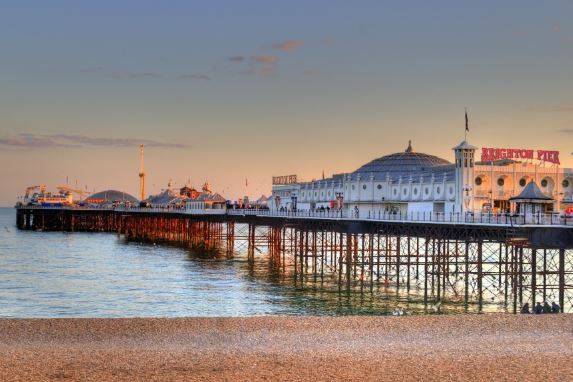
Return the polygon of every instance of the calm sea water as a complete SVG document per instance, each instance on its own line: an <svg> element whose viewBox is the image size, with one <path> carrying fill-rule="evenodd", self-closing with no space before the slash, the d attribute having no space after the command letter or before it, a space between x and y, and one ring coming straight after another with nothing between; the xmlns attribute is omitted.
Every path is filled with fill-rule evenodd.
<svg viewBox="0 0 573 382"><path fill-rule="evenodd" d="M357 290L341 291L333 284L318 281L301 284L285 273L271 267L266 254L257 254L255 264L249 264L244 256L239 255L232 259L205 260L193 256L185 249L127 242L115 235L103 233L69 233L18 231L15 226L15 209L0 207L0 317L110 317L242 316L283 314L302 315L387 314L400 306L412 313L428 312L419 304L389 291L380 291L361 293Z"/></svg>

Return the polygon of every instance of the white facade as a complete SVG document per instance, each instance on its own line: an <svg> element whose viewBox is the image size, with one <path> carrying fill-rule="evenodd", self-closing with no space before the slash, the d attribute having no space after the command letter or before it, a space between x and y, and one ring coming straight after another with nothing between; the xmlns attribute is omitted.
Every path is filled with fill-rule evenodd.
<svg viewBox="0 0 573 382"><path fill-rule="evenodd" d="M474 211L487 211L504 212L509 211L509 198L518 195L530 180L535 180L543 192L555 199L555 209L563 210L573 205L573 170L554 167L544 167L530 163L504 162L484 164L475 161L475 147L465 141L454 148L454 163L431 155L413 152L411 145L402 153L396 153L373 160L352 173L335 175L330 178L290 184L274 185L268 207L272 210L294 210L338 209L341 204L343 209L358 211L359 216L363 217L380 212L391 212L404 215L430 213L461 214Z"/></svg>

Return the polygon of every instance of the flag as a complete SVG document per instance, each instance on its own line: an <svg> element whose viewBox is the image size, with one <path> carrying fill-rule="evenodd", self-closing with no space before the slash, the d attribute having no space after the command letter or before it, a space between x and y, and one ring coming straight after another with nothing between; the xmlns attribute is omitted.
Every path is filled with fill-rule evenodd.
<svg viewBox="0 0 573 382"><path fill-rule="evenodd" d="M469 132L469 122L467 113L467 109L466 108L465 115L465 129L466 133Z"/></svg>

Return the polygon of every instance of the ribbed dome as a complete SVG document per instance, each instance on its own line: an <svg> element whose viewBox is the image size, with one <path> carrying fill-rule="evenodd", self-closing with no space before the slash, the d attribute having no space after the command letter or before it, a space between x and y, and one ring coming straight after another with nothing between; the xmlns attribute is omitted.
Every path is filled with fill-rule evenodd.
<svg viewBox="0 0 573 382"><path fill-rule="evenodd" d="M412 150L411 144L410 143L405 152L396 153L381 157L367 163L354 172L354 174L386 173L390 173L390 175L395 175L398 173L425 172L439 166L452 165L449 161L432 155L421 153L417 153Z"/></svg>
<svg viewBox="0 0 573 382"><path fill-rule="evenodd" d="M131 195L121 191L113 190L106 190L94 194L85 199L88 201L92 200L97 201L103 201L103 203L124 202L129 202L136 203L139 201Z"/></svg>

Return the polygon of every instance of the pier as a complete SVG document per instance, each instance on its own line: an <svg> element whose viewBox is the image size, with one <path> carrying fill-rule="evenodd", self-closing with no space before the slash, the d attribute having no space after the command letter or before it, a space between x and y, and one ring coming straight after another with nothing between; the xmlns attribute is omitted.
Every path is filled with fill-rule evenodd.
<svg viewBox="0 0 573 382"><path fill-rule="evenodd" d="M334 280L340 289L359 288L364 294L381 287L394 288L397 293L417 294L424 303L436 305L448 301L462 303L470 311L482 311L490 304L502 304L508 311L516 313L524 303L557 302L562 312L573 312L573 229L567 223L542 220L547 224L534 224L502 217L465 217L461 220L453 215L437 218L399 219L386 216L345 216L334 213L285 213L250 210L228 210L223 213L188 213L183 210L62 208L20 207L17 211L17 227L22 230L78 232L108 232L120 235L127 240L182 246L204 254L230 257L239 252L246 253L250 262L261 253L267 254L272 266L280 267L296 281L315 280Z"/></svg>

